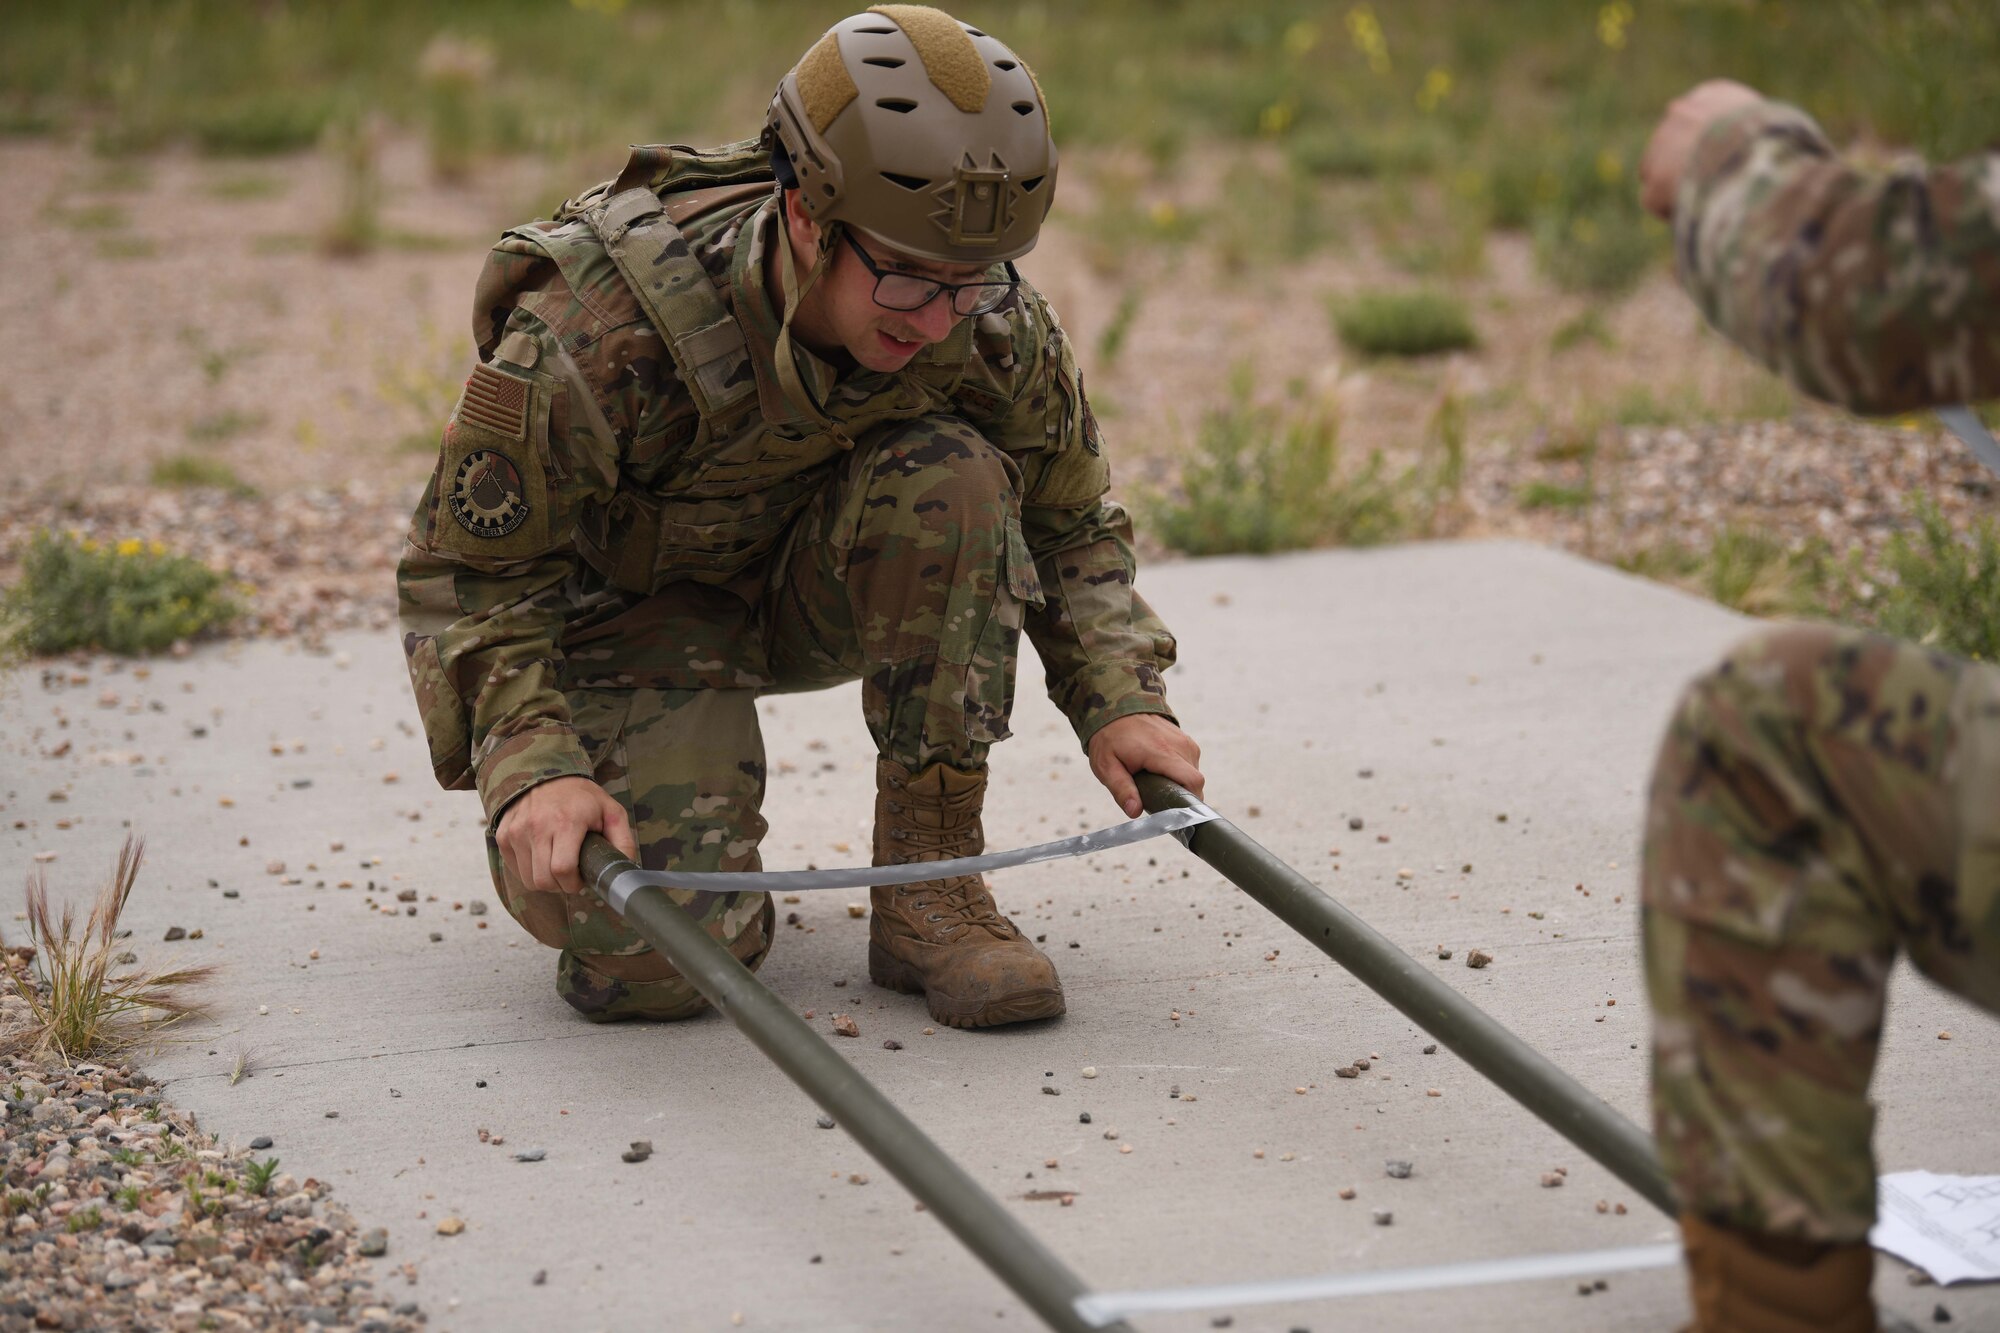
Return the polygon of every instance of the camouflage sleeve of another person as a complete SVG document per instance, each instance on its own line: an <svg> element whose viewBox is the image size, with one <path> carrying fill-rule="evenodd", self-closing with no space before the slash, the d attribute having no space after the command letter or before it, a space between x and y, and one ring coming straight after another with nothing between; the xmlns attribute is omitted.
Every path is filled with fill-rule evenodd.
<svg viewBox="0 0 2000 1333"><path fill-rule="evenodd" d="M489 821L526 789L554 777L592 775L560 688L561 638L570 609L568 585L578 569L571 539L581 507L590 499L608 500L614 489L619 447L604 408L583 372L594 346L568 350L563 329L511 302L525 292L541 299L521 301L561 323L564 307L587 319L545 259L495 252L482 275L477 329L481 356L444 430L437 470L413 517L398 571L399 613L403 641L438 780L448 788L478 787ZM505 291L504 304L489 299L494 290Z"/></svg>
<svg viewBox="0 0 2000 1333"><path fill-rule="evenodd" d="M1910 160L1881 175L1864 174L1841 160L1812 119L1795 108L1767 101L1727 117L1703 136L1678 190L1674 229L1679 276L1708 319L1725 335L1805 391L1861 413L1892 413L2000 396L2000 153L1990 152L1937 168Z"/></svg>
<svg viewBox="0 0 2000 1333"><path fill-rule="evenodd" d="M986 364L1007 363L1014 390L1010 407L986 429L1022 466L1022 535L1042 602L1027 597L1026 630L1045 666L1047 690L1085 744L1107 722L1141 712L1171 717L1161 674L1176 661L1176 643L1169 630L1135 589L1136 564L1130 519L1121 505L1107 496L1110 480L1102 440L1067 336L1041 295L1024 286L1018 307L1007 313L1008 343L995 354L990 325L981 328L979 340Z"/></svg>

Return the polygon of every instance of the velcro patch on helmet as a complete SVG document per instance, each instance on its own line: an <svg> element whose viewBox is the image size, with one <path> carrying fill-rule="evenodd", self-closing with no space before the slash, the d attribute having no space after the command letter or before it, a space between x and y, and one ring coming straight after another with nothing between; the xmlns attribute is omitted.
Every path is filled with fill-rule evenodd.
<svg viewBox="0 0 2000 1333"><path fill-rule="evenodd" d="M816 132L824 134L833 121L858 95L858 89L844 63L836 34L828 31L798 64L795 73L796 85L807 114Z"/></svg>
<svg viewBox="0 0 2000 1333"><path fill-rule="evenodd" d="M924 5L887 4L872 6L869 12L883 15L900 27L914 46L932 84L945 94L962 113L981 112L991 88L992 76L963 25L943 11Z"/></svg>

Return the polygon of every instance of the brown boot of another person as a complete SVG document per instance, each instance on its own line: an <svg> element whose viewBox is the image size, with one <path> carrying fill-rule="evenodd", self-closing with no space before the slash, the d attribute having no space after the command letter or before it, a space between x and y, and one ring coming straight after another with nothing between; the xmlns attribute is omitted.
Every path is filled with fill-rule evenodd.
<svg viewBox="0 0 2000 1333"><path fill-rule="evenodd" d="M873 889L869 952L870 979L876 984L905 993L924 993L934 1020L963 1029L1055 1017L1066 1009L1061 984L1051 961L1000 914L981 876L974 875ZM986 783L985 771L966 773L941 763L914 772L889 760L879 760L874 859L879 866L974 856L984 849L981 813Z"/></svg>
<svg viewBox="0 0 2000 1333"><path fill-rule="evenodd" d="M1879 1324L1870 1293L1874 1267L1873 1249L1866 1243L1832 1244L1755 1234L1709 1224L1689 1214L1681 1218L1695 1319L1687 1333L1876 1333Z"/></svg>

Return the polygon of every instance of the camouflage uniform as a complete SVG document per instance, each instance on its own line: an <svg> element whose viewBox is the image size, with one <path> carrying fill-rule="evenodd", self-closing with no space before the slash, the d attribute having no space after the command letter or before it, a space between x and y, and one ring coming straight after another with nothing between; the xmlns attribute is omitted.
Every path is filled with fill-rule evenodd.
<svg viewBox="0 0 2000 1333"><path fill-rule="evenodd" d="M1899 950L1942 986L2000 1012L2000 670L1881 637L1825 628L1789 628L1757 635L1691 688L1674 719L1651 786L1643 882L1645 953L1655 1019L1654 1102L1659 1143L1688 1217L1737 1231L1835 1244L1863 1241L1876 1215L1869 1084L1880 1038L1886 980ZM1870 180L1842 165L1808 117L1767 103L1727 119L1703 138L1677 201L1675 228L1681 278L1720 329L1809 391L1863 411L1896 411L2000 394L2000 154L1928 171L1914 164Z"/></svg>
<svg viewBox="0 0 2000 1333"><path fill-rule="evenodd" d="M882 758L914 768L940 761L975 771L1007 730L1019 633L1025 627L1047 668L1047 688L1083 740L1119 716L1168 712L1160 677L1175 655L1172 637L1135 592L1129 520L1106 494L1109 470L1068 341L1047 304L1027 283L998 311L966 321L896 374L837 369L800 347L787 367L776 356L783 302L766 281L766 255L782 234L774 187L754 181L763 153L750 142L707 153L642 147L621 176L566 206L557 219L510 230L489 258L474 299L478 365L446 430L438 469L416 513L398 574L405 646L440 783L480 790L491 831L507 804L536 784L562 776L594 777L626 806L647 868L757 869L765 767L754 704L758 694L862 681L864 715ZM562 949L558 989L591 1017L676 1016L701 1007L694 991L596 899L532 892L506 872L494 850L494 875L509 911L539 940ZM659 257L670 329L663 334L620 269L620 219L601 215L641 184L667 202L679 239ZM771 911L765 895L687 895L681 901L753 967L769 947Z"/></svg>

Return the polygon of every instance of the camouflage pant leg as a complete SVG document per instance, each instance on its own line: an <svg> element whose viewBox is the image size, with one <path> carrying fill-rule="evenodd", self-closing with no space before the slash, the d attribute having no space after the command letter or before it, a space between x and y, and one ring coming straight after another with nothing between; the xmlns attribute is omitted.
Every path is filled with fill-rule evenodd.
<svg viewBox="0 0 2000 1333"><path fill-rule="evenodd" d="M2000 672L1897 641L1830 629L1785 629L1752 638L1688 691L1666 737L1651 787L1643 877L1645 957L1655 1019L1653 1099L1658 1142L1685 1209L1719 1226L1834 1243L1862 1240L1875 1218L1874 1117L1867 1093L1880 1039L1887 975L1900 947L1933 979L1991 1009L2000 1009Z"/></svg>
<svg viewBox="0 0 2000 1333"><path fill-rule="evenodd" d="M766 827L760 809L766 773L752 690L588 689L568 693L574 726L594 766L595 779L625 807L646 869L753 871L761 866L757 847ZM595 1022L635 1017L670 1019L690 1016L707 1006L700 993L593 894L576 897L531 890L506 870L489 829L488 854L500 895L510 914L541 942L560 949L556 987L565 1000ZM753 969L761 962L773 937L773 908L766 893L723 894L670 891L670 896L703 923L709 933Z"/></svg>
<svg viewBox="0 0 2000 1333"><path fill-rule="evenodd" d="M941 761L967 771L983 766L989 745L1007 736L1024 603L1041 601L1039 582L1020 527L1019 470L1009 457L956 417L932 417L894 424L860 440L837 481L800 520L770 593L771 662L782 688L812 688L861 678L866 722L882 756L916 769Z"/></svg>

